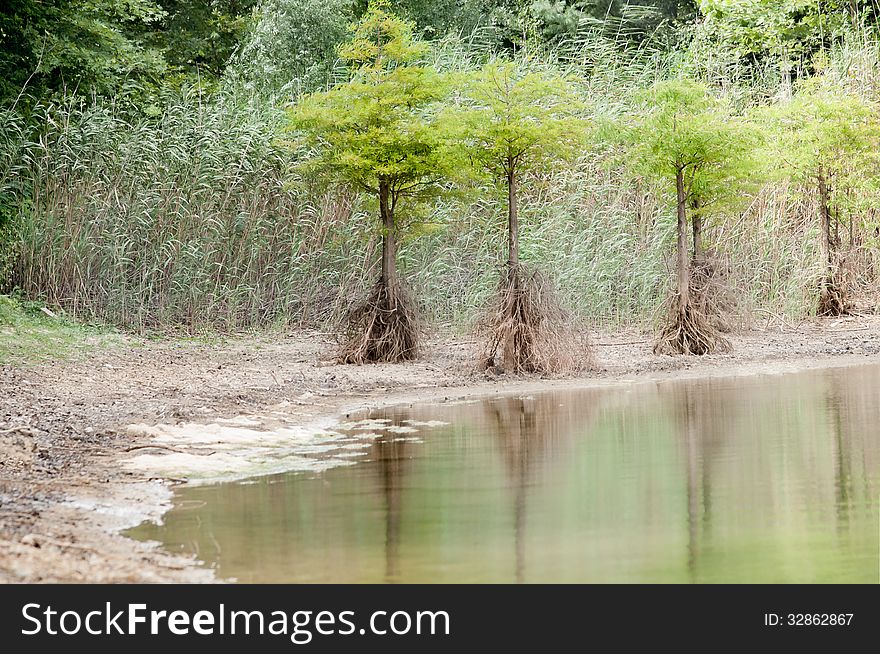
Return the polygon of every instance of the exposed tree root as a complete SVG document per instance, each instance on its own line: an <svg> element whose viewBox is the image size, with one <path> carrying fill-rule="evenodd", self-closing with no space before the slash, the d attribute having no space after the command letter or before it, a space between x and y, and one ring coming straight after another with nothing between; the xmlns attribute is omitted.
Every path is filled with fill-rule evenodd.
<svg viewBox="0 0 880 654"><path fill-rule="evenodd" d="M341 343L338 358L339 363L354 364L385 362L398 362L414 359L418 352L418 341L420 326L417 308L410 295L399 282L388 284L380 278L365 300L354 306L348 313L345 333Z"/></svg>
<svg viewBox="0 0 880 654"><path fill-rule="evenodd" d="M666 304L664 317L653 350L655 354L685 354L702 355L720 352L730 352L731 344L711 323L707 316L700 311L693 303L687 303L682 311L680 299L676 293Z"/></svg>
<svg viewBox="0 0 880 654"><path fill-rule="evenodd" d="M727 281L727 269L722 260L708 252L704 252L698 258L691 260L690 300L694 310L705 318L709 325L722 333L730 333L734 327L734 318L737 308L736 296Z"/></svg>
<svg viewBox="0 0 880 654"><path fill-rule="evenodd" d="M832 317L850 314L850 307L843 288L830 274L821 285L817 309L817 315L821 316Z"/></svg>
<svg viewBox="0 0 880 654"><path fill-rule="evenodd" d="M528 271L522 266L508 267L503 274L496 294L491 300L489 308L478 324L478 331L487 341L481 362L482 366L516 374L527 373L554 373L581 370L592 366L592 355L587 330L577 328L566 311L561 307L549 281L539 271Z"/></svg>

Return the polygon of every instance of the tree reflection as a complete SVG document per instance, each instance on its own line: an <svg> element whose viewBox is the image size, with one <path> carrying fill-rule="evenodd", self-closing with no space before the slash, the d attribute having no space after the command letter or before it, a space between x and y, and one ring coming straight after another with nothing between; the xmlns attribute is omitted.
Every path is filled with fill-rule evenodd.
<svg viewBox="0 0 880 654"><path fill-rule="evenodd" d="M689 581L694 584L700 581L699 566L704 541L708 538L712 520L712 466L718 450L724 443L732 424L736 422L732 407L722 386L711 379L699 384L693 382L664 385L661 397L673 407L684 450L684 466L686 473L687 555L686 567Z"/></svg>
<svg viewBox="0 0 880 654"><path fill-rule="evenodd" d="M519 398L509 398L489 403L488 411L495 422L495 436L503 440L501 447L512 488L513 496L514 545L515 553L515 578L518 583L523 583L525 576L525 530L527 489L534 459L544 450L542 440L538 432L535 403Z"/></svg>
<svg viewBox="0 0 880 654"><path fill-rule="evenodd" d="M385 583L395 583L400 578L400 549L402 512L402 503L404 487L403 481L407 470L408 444L406 437L392 431L378 429L385 432L374 442L373 456L379 467L385 507ZM392 426L400 425L403 416L397 412L385 412L382 417L390 420Z"/></svg>
<svg viewBox="0 0 880 654"><path fill-rule="evenodd" d="M526 581L526 548L527 504L529 489L542 481L537 477L544 463L571 442L578 429L587 429L593 414L593 398L581 390L576 403L570 393L547 393L535 398L510 397L493 399L484 403L488 423L501 452L510 484L512 499L515 563L515 579L518 584Z"/></svg>
<svg viewBox="0 0 880 654"><path fill-rule="evenodd" d="M880 462L877 455L880 444L880 406L877 389L880 385L880 367L866 367L836 370L830 377L828 390L825 398L834 449L835 467L835 513L838 534L842 535L849 530L853 512L856 506L873 506L872 516L876 516L876 499L879 491L874 486Z"/></svg>

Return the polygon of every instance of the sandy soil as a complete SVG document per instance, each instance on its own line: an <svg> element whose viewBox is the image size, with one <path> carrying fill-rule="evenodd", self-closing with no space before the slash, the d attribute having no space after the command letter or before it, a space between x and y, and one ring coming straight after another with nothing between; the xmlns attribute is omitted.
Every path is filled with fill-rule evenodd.
<svg viewBox="0 0 880 654"><path fill-rule="evenodd" d="M733 337L734 353L704 357L657 357L650 352L650 336L633 331L595 334L597 369L573 378L513 378L475 370L476 344L468 339L433 337L419 361L400 365L342 366L331 363L332 339L316 333L237 338L214 342L130 339L78 361L61 361L27 367L0 366L0 582L109 582L212 581L211 572L195 565L194 561L127 538L118 532L145 519L158 520L170 501L171 486L198 474L199 462L222 462L218 473L238 464L237 455L246 448L240 434L257 432L268 440L301 439L327 419L378 404L418 401L449 401L475 395L670 378L771 373L818 367L880 362L880 316L806 322L796 326L776 322Z"/></svg>

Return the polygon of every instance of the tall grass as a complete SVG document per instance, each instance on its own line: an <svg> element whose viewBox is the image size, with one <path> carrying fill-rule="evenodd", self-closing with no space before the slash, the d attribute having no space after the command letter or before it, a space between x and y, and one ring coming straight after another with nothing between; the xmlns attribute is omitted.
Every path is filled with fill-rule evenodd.
<svg viewBox="0 0 880 654"><path fill-rule="evenodd" d="M279 321L316 319L329 310L327 289L348 283L341 272L361 247L357 220L349 222L353 202L349 197L320 194L305 198L287 187L287 156L275 143L280 118L276 110L226 102L223 97L208 105L192 97L182 97L156 121L127 122L105 106L42 107L34 139L24 145L15 175L27 196L14 223L19 247L12 282L27 294L64 307L75 316L139 329L173 325L237 329Z"/></svg>
<svg viewBox="0 0 880 654"><path fill-rule="evenodd" d="M30 122L6 113L0 137L0 200L14 236L5 254L12 265L8 283L27 295L62 307L77 318L108 323L135 330L165 328L237 330L274 325L329 326L373 280L379 238L369 201L353 193L301 184L291 175L290 155L277 141L285 115L277 103L253 99L232 89L206 99L194 92L170 100L160 118L131 118L111 105L77 102L36 108ZM675 228L671 200L664 191L629 178L599 147L562 172L530 176L522 185L522 257L550 274L568 307L599 323L646 325L668 291ZM728 281L735 288L744 325L759 311L793 319L810 313L817 270L815 202L810 192L779 183L767 186L741 210L710 223L705 240L727 264ZM488 186L436 202L431 219L436 228L403 244L400 263L430 321L465 328L494 289L503 255L504 206L500 191ZM735 79L724 77L724 65L692 62L648 50L625 61L605 42L567 44L554 53L523 51L520 56L537 67L551 60L580 79L583 96L601 113L618 114L626 110L636 89L683 69L748 102L780 92L781 79L768 72ZM868 221L855 221L846 244L851 287L869 304L878 304L877 249ZM852 84L852 70L858 68L866 94L880 77L876 43L842 45L830 62L841 70L841 83ZM451 41L439 50L437 65L465 71L486 56L477 46Z"/></svg>

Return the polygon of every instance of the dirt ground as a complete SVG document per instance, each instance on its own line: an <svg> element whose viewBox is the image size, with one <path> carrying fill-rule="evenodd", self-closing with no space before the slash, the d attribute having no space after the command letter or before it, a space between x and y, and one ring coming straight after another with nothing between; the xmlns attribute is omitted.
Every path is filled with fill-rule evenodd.
<svg viewBox="0 0 880 654"><path fill-rule="evenodd" d="M650 336L636 331L594 334L597 368L574 378L513 378L475 370L477 347L473 340L434 336L417 362L392 365L347 366L332 364L333 339L317 333L232 338L214 342L125 338L119 344L91 352L87 358L24 366L0 366L0 582L124 582L213 581L212 572L197 566L193 560L164 552L157 546L128 539L118 532L145 519L158 519L167 507L173 480L150 478L150 473L125 464L138 454L154 448L147 434L131 430L130 424L177 425L259 414L269 407L285 406L289 423L307 423L319 416L334 416L357 407L408 401L440 401L500 392L532 391L553 387L617 383L630 380L769 373L817 367L880 362L880 316L804 322L796 327L771 318L772 323L732 337L734 353L701 357L653 356Z"/></svg>

